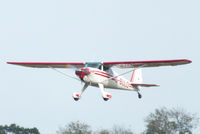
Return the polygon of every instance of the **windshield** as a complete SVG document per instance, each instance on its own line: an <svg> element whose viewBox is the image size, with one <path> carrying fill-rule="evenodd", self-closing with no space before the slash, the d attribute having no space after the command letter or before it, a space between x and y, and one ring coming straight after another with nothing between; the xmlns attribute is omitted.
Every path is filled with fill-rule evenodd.
<svg viewBox="0 0 200 134"><path fill-rule="evenodd" d="M101 67L101 63L99 62L86 62L85 64L85 68L86 67L99 68L100 70Z"/></svg>

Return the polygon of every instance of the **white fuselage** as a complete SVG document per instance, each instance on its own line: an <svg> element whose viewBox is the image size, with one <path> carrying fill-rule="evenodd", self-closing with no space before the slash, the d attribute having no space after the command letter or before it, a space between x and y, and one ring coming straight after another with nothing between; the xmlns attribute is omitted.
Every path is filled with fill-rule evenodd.
<svg viewBox="0 0 200 134"><path fill-rule="evenodd" d="M88 67L87 70L88 72L89 70L89 73L81 78L83 82L88 83L92 86L94 86L98 87L99 82L100 83L103 84L105 88L117 89L126 90L136 91L138 89L136 89L132 86L130 81L126 79L121 76L118 76L118 74L112 70L110 69L109 69L105 71L100 70L100 69Z"/></svg>

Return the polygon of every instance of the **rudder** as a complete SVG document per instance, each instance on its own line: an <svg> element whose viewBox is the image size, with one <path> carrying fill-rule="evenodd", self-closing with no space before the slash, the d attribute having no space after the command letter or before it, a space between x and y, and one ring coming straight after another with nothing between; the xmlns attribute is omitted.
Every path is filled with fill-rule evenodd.
<svg viewBox="0 0 200 134"><path fill-rule="evenodd" d="M142 75L142 71L139 67L139 69L134 69L132 75L130 82L135 83L141 84L143 82Z"/></svg>

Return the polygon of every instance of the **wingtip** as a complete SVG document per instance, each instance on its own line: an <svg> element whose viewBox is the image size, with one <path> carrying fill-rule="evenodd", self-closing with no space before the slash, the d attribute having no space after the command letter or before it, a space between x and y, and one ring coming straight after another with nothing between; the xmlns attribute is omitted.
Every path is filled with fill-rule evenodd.
<svg viewBox="0 0 200 134"><path fill-rule="evenodd" d="M18 64L15 62L5 62L8 64Z"/></svg>
<svg viewBox="0 0 200 134"><path fill-rule="evenodd" d="M187 63L192 63L192 61L190 60L186 60L189 62Z"/></svg>
<svg viewBox="0 0 200 134"><path fill-rule="evenodd" d="M186 59L182 59L188 63L192 63L192 60Z"/></svg>
<svg viewBox="0 0 200 134"><path fill-rule="evenodd" d="M5 62L8 64L12 64L12 62Z"/></svg>

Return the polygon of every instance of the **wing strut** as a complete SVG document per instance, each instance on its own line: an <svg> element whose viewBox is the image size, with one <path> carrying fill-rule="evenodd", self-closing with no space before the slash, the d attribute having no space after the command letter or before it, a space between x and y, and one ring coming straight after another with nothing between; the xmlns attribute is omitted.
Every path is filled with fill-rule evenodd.
<svg viewBox="0 0 200 134"><path fill-rule="evenodd" d="M54 68L50 66L48 66L48 67L61 74L68 77L69 78L75 79L76 80L81 81L81 80L75 77L69 75Z"/></svg>
<svg viewBox="0 0 200 134"><path fill-rule="evenodd" d="M123 73L120 74L116 76L114 76L105 80L100 83L102 83L108 80L121 76L129 73L136 69L135 67L134 69L132 69Z"/></svg>

